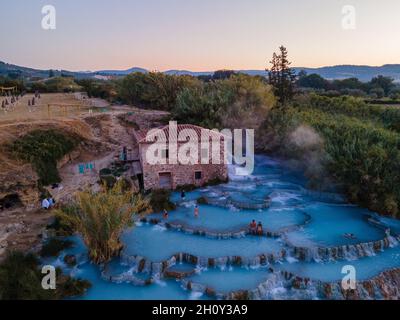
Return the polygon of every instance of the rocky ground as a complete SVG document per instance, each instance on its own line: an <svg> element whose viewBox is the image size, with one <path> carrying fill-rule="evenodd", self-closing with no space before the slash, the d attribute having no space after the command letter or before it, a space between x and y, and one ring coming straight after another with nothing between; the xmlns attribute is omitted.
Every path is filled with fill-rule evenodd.
<svg viewBox="0 0 400 320"><path fill-rule="evenodd" d="M70 154L66 155L58 164L62 181L57 189L48 188L58 204L70 201L76 191L89 187L96 188L99 177L97 171L108 166L125 146L133 150L133 154L137 153L133 138L133 130L157 126L159 122L167 114L156 111L146 111L126 106L111 106L101 112L84 112L61 118L15 121L0 122L0 146L13 140L35 129L51 129L64 130L81 136L84 142ZM38 177L30 164L22 163L13 159L1 149L0 158L0 199L12 195L18 195L20 203L9 209L0 210L0 260L7 249L29 250L39 243L42 232L45 226L51 221L52 213L41 209L39 195L36 182ZM95 163L96 170L90 173L79 174L79 164L88 162ZM96 99L92 104L102 109L106 106L107 102Z"/></svg>

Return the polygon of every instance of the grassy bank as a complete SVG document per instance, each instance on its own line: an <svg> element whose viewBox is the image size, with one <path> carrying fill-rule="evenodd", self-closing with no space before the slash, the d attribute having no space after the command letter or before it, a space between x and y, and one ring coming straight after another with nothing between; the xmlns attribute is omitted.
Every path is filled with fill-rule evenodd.
<svg viewBox="0 0 400 320"><path fill-rule="evenodd" d="M319 171L315 178L325 179L324 175L328 175L341 185L351 201L357 203L386 215L399 218L400 191L398 187L400 182L400 135L393 125L397 118L386 116L390 113L397 114L398 110L386 110L382 107L366 106L361 102L352 98L319 98L311 97L311 99L304 99L296 101L293 106L274 110L260 133L265 135L273 133L275 144L279 145L279 152L292 157L304 160L304 165L313 166L317 163L327 171ZM298 127L308 127L316 133L319 142L311 146L304 141L298 145L297 141L311 139L311 136L304 135L300 137L295 135Z"/></svg>
<svg viewBox="0 0 400 320"><path fill-rule="evenodd" d="M79 144L79 138L66 133L53 130L36 130L27 134L16 140L7 146L7 150L11 153L14 158L30 163L36 171L39 177L39 186L45 186L61 181L57 168L57 162L74 149Z"/></svg>

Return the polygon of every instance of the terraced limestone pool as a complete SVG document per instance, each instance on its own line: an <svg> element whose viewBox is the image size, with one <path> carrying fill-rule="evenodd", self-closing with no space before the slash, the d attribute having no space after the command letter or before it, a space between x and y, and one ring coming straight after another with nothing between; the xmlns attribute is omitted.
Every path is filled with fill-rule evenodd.
<svg viewBox="0 0 400 320"><path fill-rule="evenodd" d="M337 289L335 296L325 285L341 281L343 267L350 265L356 269L356 280L363 284L371 280L372 291L357 287L359 298L385 298L386 294L376 281L382 281L382 273L389 270L393 272L400 268L400 249L398 242L400 222L392 219L383 218L372 212L346 203L341 195L334 193L321 193L306 189L307 182L299 173L291 171L281 161L264 156L257 156L255 172L247 176L236 176L231 166L229 183L188 192L183 200L179 193L172 193L172 200L178 204L177 209L169 214L169 218L165 221L160 214L153 214L135 221L135 227L126 231L122 237L125 246L121 256L102 268L95 266L88 261L85 247L78 236L72 238L77 246L63 252L56 261L46 261L58 265L74 276L90 280L93 286L82 299L248 299L335 299L344 298ZM263 224L264 236L256 236L248 234L248 225L253 219ZM69 269L63 262L63 254L77 254L78 265ZM200 216L194 218L194 207L200 197L203 203L199 205ZM392 274L387 280L386 286L397 286ZM393 289L390 295L400 291ZM352 237L344 236L352 233Z"/></svg>

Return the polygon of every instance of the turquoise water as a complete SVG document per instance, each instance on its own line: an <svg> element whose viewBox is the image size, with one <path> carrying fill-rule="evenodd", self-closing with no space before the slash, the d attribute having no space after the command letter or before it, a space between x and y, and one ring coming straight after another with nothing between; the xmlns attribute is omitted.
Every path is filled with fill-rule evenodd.
<svg viewBox="0 0 400 320"><path fill-rule="evenodd" d="M192 292L187 290L182 287L181 283L174 280L157 280L152 284L144 286L138 286L127 282L117 283L104 280L101 276L101 272L99 267L89 262L87 255L87 250L82 241L79 237L69 237L74 243L74 247L63 251L57 259L46 259L42 263L61 267L65 273L80 279L86 279L92 283L92 287L88 290L86 296L74 298L76 299L91 300L168 300L203 300L209 298L200 292ZM122 264L118 261L114 260L110 265L109 274L118 274L128 272L131 268ZM63 261L64 256L68 254L78 254L77 265L71 268L66 265ZM135 277L146 279L149 275L139 274Z"/></svg>
<svg viewBox="0 0 400 320"><path fill-rule="evenodd" d="M218 233L231 232L244 230L248 231L248 226L252 219L262 222L264 229L268 231L278 232L283 229L304 224L307 219L307 217L301 209L293 208L276 208L257 210L240 210L233 208L218 207L210 205L199 205L199 214L198 218L194 218L194 211L195 201L183 202L181 207L174 211L169 213L169 219L166 221L162 219L162 214L154 214L149 216L149 218L156 218L162 221L180 225L188 227L192 229L212 231Z"/></svg>
<svg viewBox="0 0 400 320"><path fill-rule="evenodd" d="M155 226L143 224L124 234L122 239L126 246L124 250L125 254L131 256L139 256L144 257L154 262L159 262L166 260L179 253L185 253L200 257L211 258L238 256L249 258L255 257L261 254L272 253L278 254L282 248L282 244L278 241L270 238L250 236L242 238L222 239L217 239L200 236L195 236L177 231L171 231L157 225Z"/></svg>
<svg viewBox="0 0 400 320"><path fill-rule="evenodd" d="M170 199L178 204L176 210L169 212L169 219L165 221L159 213L147 217L160 219L161 225L137 222L134 228L126 230L121 238L124 244L124 259L116 258L105 267L104 278L99 268L88 261L86 249L79 237L73 237L76 246L63 252L58 259L43 262L60 266L69 274L92 281L93 286L82 299L209 299L198 288L193 291L186 290L182 281L163 278L163 274L146 269L138 274L138 266L131 261L126 263L126 257L143 256L147 263L156 263L168 260L176 254L184 253L203 258L221 258L239 256L250 261L258 255L268 253L279 254L283 248L288 252L286 258L264 266L253 264L249 267L230 266L223 263L216 267L178 263L169 267L170 271L197 271L188 278L195 283L226 293L244 289L254 289L274 275L270 272L269 267L277 271L286 270L296 275L323 281L336 281L342 279L342 266L353 265L357 272L357 279L370 279L385 270L400 267L400 247L395 245L373 256L361 258L353 255L351 261L343 260L324 262L304 262L296 260L291 253L293 246L313 248L352 245L379 240L385 237L385 229L390 228L393 234L400 234L400 222L387 218L383 218L365 209L346 204L342 196L331 191L327 193L316 192L306 189L307 181L300 173L291 171L280 161L257 155L255 172L245 177L233 175L234 167L230 167L230 183L200 189L187 193L184 201L178 193L173 193ZM264 230L280 233L279 237L274 238L251 236L229 237L228 233L246 230L252 219L263 224ZM271 280L260 298L290 298L288 292L279 281L275 282ZM66 253L78 255L78 266L69 269L62 261ZM208 198L213 204L199 206L200 216L194 218L194 207L199 197ZM263 204L267 198L270 202L270 207L262 209L244 209L238 204ZM224 235L220 238L188 233L188 229ZM296 299L313 299L312 292L296 292ZM353 240L343 236L347 233L355 234ZM145 280L151 280L153 284L142 286ZM174 228L166 228L164 223L169 223ZM371 215L376 223L371 223ZM181 225L182 230L175 227Z"/></svg>
<svg viewBox="0 0 400 320"><path fill-rule="evenodd" d="M233 267L222 270L218 268L214 268L203 270L187 279L191 281L212 288L218 292L226 294L233 291L248 290L254 289L261 283L266 281L270 277L270 273L264 268L258 268L256 269L240 267Z"/></svg>
<svg viewBox="0 0 400 320"><path fill-rule="evenodd" d="M308 263L302 262L277 264L274 268L278 270L282 270L291 272L299 276L327 282L339 281L343 278L342 269L345 266L353 266L356 271L356 279L361 280L366 280L376 276L386 270L394 268L400 268L400 248L399 246L395 248L390 248L375 256L362 258L358 260L350 261L338 261L326 263Z"/></svg>
<svg viewBox="0 0 400 320"><path fill-rule="evenodd" d="M367 216L371 213L367 210L352 206L338 205L329 205L321 203L309 205L304 208L305 212L311 216L311 222L301 230L292 232L287 235L290 242L296 246L310 246L315 245L327 247L350 244L354 244L378 240L384 238L385 235L384 230L379 229L367 222ZM347 233L352 233L355 239L349 239L343 236Z"/></svg>

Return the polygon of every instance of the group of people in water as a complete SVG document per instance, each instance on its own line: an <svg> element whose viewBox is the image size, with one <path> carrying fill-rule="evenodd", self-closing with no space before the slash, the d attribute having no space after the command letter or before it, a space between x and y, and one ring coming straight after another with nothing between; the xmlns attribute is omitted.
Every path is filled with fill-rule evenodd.
<svg viewBox="0 0 400 320"><path fill-rule="evenodd" d="M258 222L258 223L253 219L249 226L249 233L253 235L263 236L263 226L261 222Z"/></svg>
<svg viewBox="0 0 400 320"><path fill-rule="evenodd" d="M263 227L262 222L258 222L258 223L253 219L249 226L249 232L251 235L255 235L262 236L263 234ZM194 217L197 218L199 217L199 209L198 205L195 205L194 210ZM163 217L166 221L169 217L169 214L167 210L165 209L164 208ZM183 202L186 198L186 195L184 190L182 190L181 193L181 199Z"/></svg>
<svg viewBox="0 0 400 320"><path fill-rule="evenodd" d="M258 222L258 223L253 219L249 226L249 232L251 235L255 235L262 236L264 232L263 231L263 227L262 222ZM194 208L194 217L197 218L199 217L199 208L197 204L196 204ZM167 220L169 218L169 214L167 210L165 209L164 208L163 215L163 219ZM184 189L181 193L181 199L182 201L185 200L186 196Z"/></svg>

